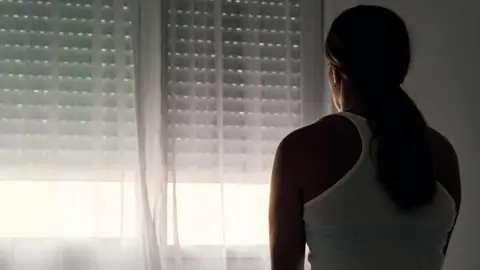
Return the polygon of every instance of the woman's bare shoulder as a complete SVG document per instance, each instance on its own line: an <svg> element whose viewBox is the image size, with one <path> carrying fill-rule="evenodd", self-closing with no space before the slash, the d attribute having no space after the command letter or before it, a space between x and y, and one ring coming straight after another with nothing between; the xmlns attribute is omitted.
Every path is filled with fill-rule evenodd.
<svg viewBox="0 0 480 270"><path fill-rule="evenodd" d="M297 130L293 132L285 138L281 145L284 149L284 153L290 161L286 161L284 164L289 167L288 171L297 175L298 183L304 191L304 200L306 201L318 195L336 183L354 166L360 156L362 149L362 141L356 126L346 117L340 115L332 114L324 117L315 123Z"/></svg>
<svg viewBox="0 0 480 270"><path fill-rule="evenodd" d="M313 145L319 145L326 144L335 139L353 139L358 136L358 132L354 124L346 117L336 114L332 114L321 118L321 119L314 123L298 129L286 136L281 145L291 148L296 149L304 147L310 148Z"/></svg>

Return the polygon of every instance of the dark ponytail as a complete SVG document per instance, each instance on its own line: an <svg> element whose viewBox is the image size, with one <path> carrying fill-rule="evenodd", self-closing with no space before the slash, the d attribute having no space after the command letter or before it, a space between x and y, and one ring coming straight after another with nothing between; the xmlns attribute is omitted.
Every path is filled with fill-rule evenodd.
<svg viewBox="0 0 480 270"><path fill-rule="evenodd" d="M433 160L428 141L429 128L422 114L413 101L400 86L408 70L410 61L410 43L408 33L404 22L393 12L385 8L373 6L358 6L342 13L333 23L326 42L327 57L335 68L342 73L352 86L354 96L367 105L368 109L365 114L372 133L371 149L377 164L377 178L393 202L402 210L410 210L427 205L432 202L436 189Z"/></svg>
<svg viewBox="0 0 480 270"><path fill-rule="evenodd" d="M367 115L368 122L373 135L371 144L377 165L377 178L396 205L403 210L409 210L430 204L436 191L436 181L434 175L433 159L430 150L428 139L429 128L420 111L412 100L399 85L389 90L392 94L390 98L379 104L371 113Z"/></svg>

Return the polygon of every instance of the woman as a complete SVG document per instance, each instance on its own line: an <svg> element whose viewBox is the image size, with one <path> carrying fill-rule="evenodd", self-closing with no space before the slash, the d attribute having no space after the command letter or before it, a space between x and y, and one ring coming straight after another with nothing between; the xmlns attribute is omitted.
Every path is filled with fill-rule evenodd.
<svg viewBox="0 0 480 270"><path fill-rule="evenodd" d="M458 164L455 152L448 140L429 127L413 102L401 88L410 64L410 42L405 24L395 13L385 8L373 6L358 6L344 12L333 22L326 41L326 55L329 65L329 80L334 102L339 112L325 117L313 125L297 130L284 139L277 150L272 178L269 214L272 270L299 270L304 268L305 243L310 249L309 259L312 269L325 270L378 270L437 270L441 269L460 205L461 193Z"/></svg>

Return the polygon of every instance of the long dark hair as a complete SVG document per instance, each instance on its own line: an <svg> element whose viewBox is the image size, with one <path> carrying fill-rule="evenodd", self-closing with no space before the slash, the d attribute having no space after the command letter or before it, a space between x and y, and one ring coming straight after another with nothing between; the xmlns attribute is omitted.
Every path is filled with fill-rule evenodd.
<svg viewBox="0 0 480 270"><path fill-rule="evenodd" d="M373 134L371 145L375 150L374 154L377 165L377 177L390 197L401 210L410 210L431 204L436 190L436 180L434 174L433 158L431 154L428 139L429 128L420 111L412 100L401 87L409 68L411 51L408 30L403 20L395 13L387 8L361 5L345 11L336 18L332 25L326 41L326 55L334 69L342 74L352 86L354 96L369 106L365 116Z"/></svg>

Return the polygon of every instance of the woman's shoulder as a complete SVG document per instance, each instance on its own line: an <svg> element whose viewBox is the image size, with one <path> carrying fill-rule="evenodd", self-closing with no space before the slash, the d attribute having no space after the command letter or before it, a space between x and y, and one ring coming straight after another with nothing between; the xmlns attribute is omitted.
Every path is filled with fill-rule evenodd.
<svg viewBox="0 0 480 270"><path fill-rule="evenodd" d="M284 153L288 153L292 158L296 159L313 155L317 156L321 155L330 156L332 151L338 151L338 148L344 146L351 146L351 144L358 144L360 138L358 130L354 123L348 118L339 114L330 114L309 125L296 129L285 137L280 144L279 147Z"/></svg>
<svg viewBox="0 0 480 270"><path fill-rule="evenodd" d="M362 141L357 128L351 120L339 114L333 114L324 117L315 123L296 130L288 135L282 142L279 147L283 153L285 159L283 164L289 167L287 171L294 173L300 184L305 192L305 201L316 196L334 184L340 179L354 166L361 154L362 150Z"/></svg>
<svg viewBox="0 0 480 270"><path fill-rule="evenodd" d="M316 122L295 130L285 137L282 143L288 145L294 145L298 147L300 144L319 143L326 142L333 139L354 137L359 133L354 123L348 118L341 114L330 114L321 118Z"/></svg>

